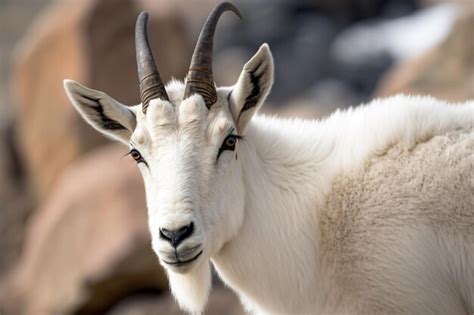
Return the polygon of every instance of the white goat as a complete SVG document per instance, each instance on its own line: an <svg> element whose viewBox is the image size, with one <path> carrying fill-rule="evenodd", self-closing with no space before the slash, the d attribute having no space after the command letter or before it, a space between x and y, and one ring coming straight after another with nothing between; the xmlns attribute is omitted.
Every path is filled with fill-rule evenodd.
<svg viewBox="0 0 474 315"><path fill-rule="evenodd" d="M167 272L172 292L182 308L191 312L203 312L211 286L211 262L224 282L237 292L246 308L254 313L359 314L382 313L437 314L471 314L474 310L474 102L452 106L428 97L397 96L336 113L323 121L289 120L254 115L269 93L273 80L273 60L268 46L264 44L245 65L235 86L216 89L212 77L212 37L219 16L226 10L238 11L232 5L225 3L218 6L207 20L196 46L186 84L174 81L165 88L162 84L146 39L146 14L141 14L137 22L137 54L142 104L131 107L121 105L103 92L92 90L72 81L65 80L65 88L71 101L84 118L96 129L131 146L131 155L137 162L145 183L153 248Z"/></svg>

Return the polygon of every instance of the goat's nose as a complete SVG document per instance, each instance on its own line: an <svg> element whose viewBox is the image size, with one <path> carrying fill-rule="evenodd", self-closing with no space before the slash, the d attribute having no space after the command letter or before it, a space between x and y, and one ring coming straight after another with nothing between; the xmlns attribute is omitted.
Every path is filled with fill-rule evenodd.
<svg viewBox="0 0 474 315"><path fill-rule="evenodd" d="M187 238L192 234L194 230L194 225L192 221L190 224L180 228L179 229L171 230L164 228L160 228L160 237L165 240L166 240L171 243L173 247L177 247L181 242Z"/></svg>

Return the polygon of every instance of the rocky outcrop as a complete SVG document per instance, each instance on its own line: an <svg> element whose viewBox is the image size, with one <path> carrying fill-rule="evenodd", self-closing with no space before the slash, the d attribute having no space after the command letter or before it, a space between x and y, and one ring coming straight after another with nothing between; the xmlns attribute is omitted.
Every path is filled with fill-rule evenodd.
<svg viewBox="0 0 474 315"><path fill-rule="evenodd" d="M81 154L106 141L106 139L84 123L66 98L62 84L64 78L71 78L96 89L103 90L125 104L135 104L139 102L134 45L134 27L136 18L140 9L137 2L130 0L95 0L73 1L63 0L57 2L36 22L18 50L18 54L12 83L18 116L18 130L22 149L33 185L40 200L44 199L62 170ZM188 56L192 51L180 19L170 10L167 15L152 15L149 22L150 38L158 60L161 73L164 79L169 79L171 75L178 76L184 75L187 69Z"/></svg>
<svg viewBox="0 0 474 315"><path fill-rule="evenodd" d="M474 40L472 40L472 31L474 28L474 10L466 8L463 14L456 23L445 41L427 53L415 59L403 63L397 66L386 75L379 85L375 94L378 96L387 96L399 93L420 94L425 94L455 102L474 98L474 54Z"/></svg>
<svg viewBox="0 0 474 315"><path fill-rule="evenodd" d="M6 274L19 255L24 234L26 221L31 211L32 205L32 200L28 184L25 179L22 158L18 153L18 149L16 144L13 126L15 122L5 120L0 122L0 236L0 283L2 277Z"/></svg>
<svg viewBox="0 0 474 315"><path fill-rule="evenodd" d="M134 162L128 158L120 158L126 149L120 147L110 146L90 154L69 168L60 179L51 195L40 209L35 212L29 224L22 257L18 266L1 295L12 314L37 315L45 314L100 313L127 295L144 290L162 290L167 288L166 277L151 249L147 221L147 214L142 180Z"/></svg>

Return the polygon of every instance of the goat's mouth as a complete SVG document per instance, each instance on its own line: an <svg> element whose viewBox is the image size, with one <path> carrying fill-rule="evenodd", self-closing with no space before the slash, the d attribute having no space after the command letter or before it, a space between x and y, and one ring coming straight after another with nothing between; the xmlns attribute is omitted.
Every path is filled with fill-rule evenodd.
<svg viewBox="0 0 474 315"><path fill-rule="evenodd" d="M180 260L177 256L177 260L173 261L169 261L162 259L163 262L168 265L175 267L182 267L190 264L195 261L202 255L203 251L202 249L198 254L191 258L186 260Z"/></svg>

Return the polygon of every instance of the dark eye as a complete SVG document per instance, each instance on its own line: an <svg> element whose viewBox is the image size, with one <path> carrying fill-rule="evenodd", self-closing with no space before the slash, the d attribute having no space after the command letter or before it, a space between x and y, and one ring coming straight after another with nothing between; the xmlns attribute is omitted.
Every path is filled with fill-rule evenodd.
<svg viewBox="0 0 474 315"><path fill-rule="evenodd" d="M138 162L142 162L143 160L142 156L139 151L135 149L131 149L130 154L133 159Z"/></svg>
<svg viewBox="0 0 474 315"><path fill-rule="evenodd" d="M235 149L235 147L237 142L238 136L234 135L228 135L223 142L220 148L218 153L217 158L217 160L222 153L223 152L227 150L232 151L236 150Z"/></svg>
<svg viewBox="0 0 474 315"><path fill-rule="evenodd" d="M229 150L233 150L235 147L237 140L237 138L235 136L231 135L227 137L224 142L225 148L226 146Z"/></svg>

